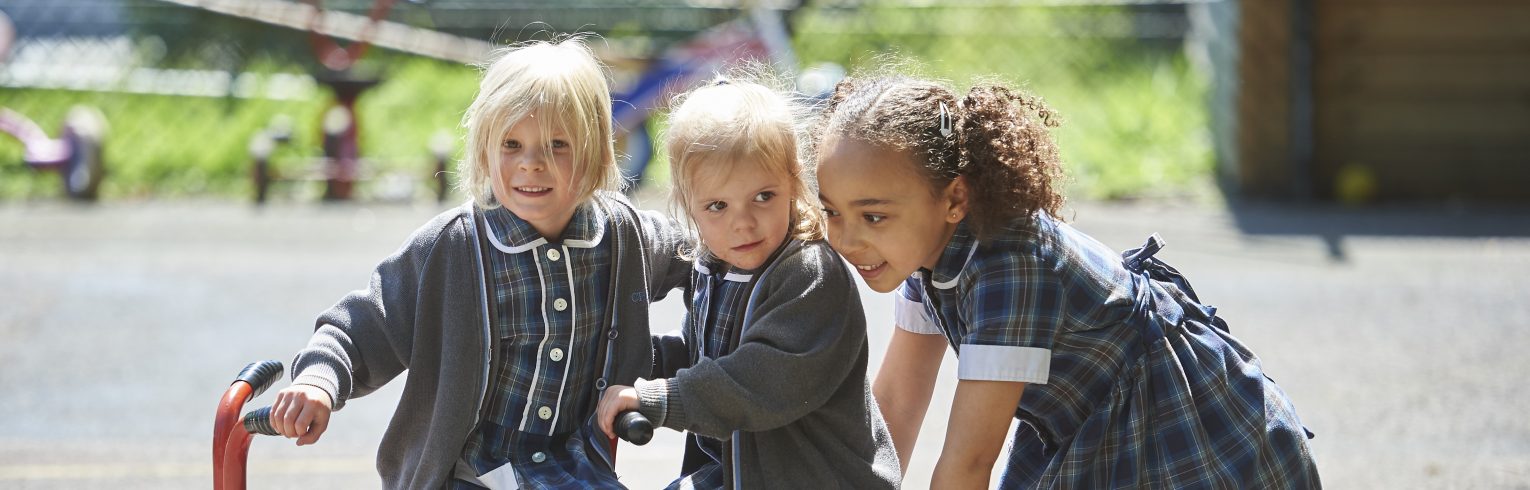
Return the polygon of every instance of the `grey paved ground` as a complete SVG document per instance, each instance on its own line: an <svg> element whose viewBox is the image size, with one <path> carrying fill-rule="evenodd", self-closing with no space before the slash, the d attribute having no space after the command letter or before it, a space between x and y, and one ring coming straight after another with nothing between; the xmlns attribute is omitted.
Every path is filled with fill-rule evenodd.
<svg viewBox="0 0 1530 490"><path fill-rule="evenodd" d="M0 205L0 488L206 488L210 479L210 423L219 395L238 368L255 359L287 360L306 340L313 316L349 290L364 285L373 264L439 209L433 206L282 204L260 211L235 203L107 203L93 208L40 202ZM1148 232L1159 231L1171 244L1163 256L1190 276L1205 299L1221 307L1233 330L1263 356L1267 371L1282 384L1319 438L1312 442L1326 481L1333 488L1530 488L1530 355L1530 212L1474 209L1398 208L1365 211L1258 206L1227 209L1157 204L1113 205L1077 204L1076 225L1117 249L1135 246ZM371 459L397 394L396 385L340 411L322 443L300 449L282 440L256 440L250 458L252 488L375 488ZM678 467L679 435L665 432L647 447L623 446L619 465L633 488L659 488ZM924 488L940 442L954 371L949 359L908 479L908 488ZM878 365L890 322L890 298L863 291L873 334L873 366ZM682 307L671 300L660 306L655 324L674 324Z"/></svg>

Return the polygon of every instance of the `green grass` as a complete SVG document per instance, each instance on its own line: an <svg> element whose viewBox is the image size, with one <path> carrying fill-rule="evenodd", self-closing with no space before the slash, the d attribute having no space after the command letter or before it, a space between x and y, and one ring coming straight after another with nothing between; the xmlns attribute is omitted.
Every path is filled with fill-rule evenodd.
<svg viewBox="0 0 1530 490"><path fill-rule="evenodd" d="M304 157L321 155L319 124L331 97L323 90L313 100L293 101L170 96L52 90L0 90L0 106L9 107L36 122L55 138L69 107L80 103L101 109L110 125L104 156L108 173L101 186L101 199L211 195L246 196L250 191L251 160L248 149L252 136L269 125L275 116L284 115L293 122L293 143L276 151L272 164L291 174L302 170L293 164ZM470 67L420 59L400 58L389 63L391 70L384 82L363 95L358 105L363 156L376 159L376 171L403 172L422 177L429 175L429 143L436 131L455 133L462 114L476 90L477 71ZM0 199L52 198L63 194L57 173L35 171L22 164L22 144L11 138L0 135Z"/></svg>
<svg viewBox="0 0 1530 490"><path fill-rule="evenodd" d="M884 70L889 52L895 60L911 60L921 66L900 69L916 75L949 80L963 91L975 81L998 81L1040 96L1062 116L1063 124L1054 133L1062 152L1071 195L1098 198L1123 198L1193 193L1211 174L1213 163L1206 104L1207 88L1178 50L1144 47L1128 41L1070 35L1066 29L1082 15L1098 26L1127 26L1131 20L1124 11L1098 8L1088 10L1028 7L956 8L871 8L857 10L809 9L798 13L794 43L800 63L835 62L852 72Z"/></svg>
<svg viewBox="0 0 1530 490"><path fill-rule="evenodd" d="M868 8L856 11L804 8L794 18L796 56L802 65L834 61L854 71L884 62L870 54L892 52L922 64L922 74L952 80L963 89L973 79L993 77L1043 97L1064 119L1056 133L1065 161L1071 197L1126 198L1190 193L1209 180L1213 164L1205 99L1207 88L1178 50L1095 37L1081 37L1064 31L1083 13L1092 25L1119 26L1131 22L1120 10L1022 7L962 8ZM278 151L273 159L279 171L296 172L291 162L321 154L318 127L329 97L322 88L312 100L292 101L182 97L48 90L0 89L0 105L27 115L55 137L70 106L85 103L102 109L111 125L105 153L108 173L101 187L102 200L211 195L244 198L250 194L249 139L279 114L293 122L293 144ZM375 52L368 59L389 70L383 83L366 93L359 102L362 154L376 160L374 170L424 177L429 173L429 141L441 130L452 135L454 156L460 155L460 118L476 90L478 70L461 65ZM21 144L0 135L0 200L54 198L62 194L58 174L32 171L21 163ZM667 167L660 151L646 176L655 185L667 186ZM295 67L256 62L254 70L295 72Z"/></svg>

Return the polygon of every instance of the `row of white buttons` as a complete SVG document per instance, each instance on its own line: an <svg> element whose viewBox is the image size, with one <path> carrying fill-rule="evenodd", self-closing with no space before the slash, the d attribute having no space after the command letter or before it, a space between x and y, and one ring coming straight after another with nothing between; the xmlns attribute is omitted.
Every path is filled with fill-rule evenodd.
<svg viewBox="0 0 1530 490"><path fill-rule="evenodd" d="M539 418L546 420L550 419L553 414L551 408L544 406L539 408L537 413ZM550 359L556 362L562 360L564 356L562 349L558 348L553 348L549 353ZM567 300L559 298L554 301L554 309L561 312L566 310L568 306ZM555 249L549 249L546 253L548 260L556 262L561 258L561 253ZM543 463L546 459L545 453L537 452L532 455L532 461L535 463Z"/></svg>

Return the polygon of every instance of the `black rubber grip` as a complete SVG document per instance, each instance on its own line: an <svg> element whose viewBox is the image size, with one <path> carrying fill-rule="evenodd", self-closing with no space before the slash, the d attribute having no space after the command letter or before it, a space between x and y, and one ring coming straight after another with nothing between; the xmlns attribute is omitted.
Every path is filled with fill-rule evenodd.
<svg viewBox="0 0 1530 490"><path fill-rule="evenodd" d="M249 364L236 376L236 381L245 381L252 386L251 398L258 396L270 387L282 374L284 369L281 362L273 360L266 360Z"/></svg>
<svg viewBox="0 0 1530 490"><path fill-rule="evenodd" d="M270 413L271 407L267 406L246 413L242 419L242 423L246 431L252 434L256 434L272 436L280 435L271 424L270 417Z"/></svg>
<svg viewBox="0 0 1530 490"><path fill-rule="evenodd" d="M614 429L618 437L636 445L644 445L652 439L653 433L653 425L650 420L637 411L628 411L620 414L615 423Z"/></svg>

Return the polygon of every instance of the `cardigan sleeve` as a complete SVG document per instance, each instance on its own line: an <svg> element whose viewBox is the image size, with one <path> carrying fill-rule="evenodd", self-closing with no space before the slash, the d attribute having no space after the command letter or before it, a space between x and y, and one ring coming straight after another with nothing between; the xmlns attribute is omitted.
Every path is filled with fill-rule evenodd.
<svg viewBox="0 0 1530 490"><path fill-rule="evenodd" d="M648 273L648 294L651 302L661 301L672 289L689 287L692 262L681 257L681 249L691 241L690 234L675 220L661 213L649 210L638 210L637 214L641 232L644 237L644 250L650 269ZM689 300L689 290L685 299Z"/></svg>
<svg viewBox="0 0 1530 490"><path fill-rule="evenodd" d="M683 329L663 334L656 334L651 336L654 353L654 363L653 370L647 378L654 379L673 377L681 369L690 366L691 357L688 345L692 342L687 333L681 333L687 330Z"/></svg>
<svg viewBox="0 0 1530 490"><path fill-rule="evenodd" d="M334 410L342 408L347 400L371 393L407 369L413 348L418 306L431 300L422 297L422 288L439 292L440 287L429 288L429 281L440 278L442 270L432 271L433 263L445 259L435 252L444 235L451 232L458 237L467 236L462 228L466 219L453 219L451 213L445 213L415 232L400 248L377 265L366 288L349 293L317 317L315 330L306 347L298 353L292 363L293 383L316 386L331 396Z"/></svg>

